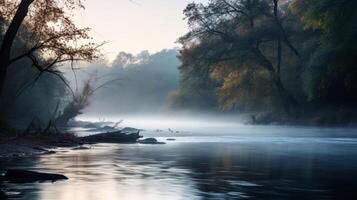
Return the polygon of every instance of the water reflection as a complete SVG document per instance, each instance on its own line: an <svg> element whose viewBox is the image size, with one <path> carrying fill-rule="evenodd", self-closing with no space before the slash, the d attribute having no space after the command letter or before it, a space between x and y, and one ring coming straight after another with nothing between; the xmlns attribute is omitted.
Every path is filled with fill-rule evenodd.
<svg viewBox="0 0 357 200"><path fill-rule="evenodd" d="M12 186L8 186L24 192L23 199L64 200L99 200L122 199L126 200L147 199L151 200L168 199L264 199L355 199L357 194L354 190L357 186L357 156L357 144L354 140L342 141L334 139L328 142L314 138L306 139L289 138L290 142L279 142L276 138L271 140L240 140L240 142L201 142L182 142L178 137L178 141L159 146L143 145L109 145L99 144L94 146L92 150L69 151L33 159L12 160L1 163L2 167L10 166L52 172L62 173L69 177L68 181L53 183L42 183ZM184 141L191 140L185 137Z"/></svg>

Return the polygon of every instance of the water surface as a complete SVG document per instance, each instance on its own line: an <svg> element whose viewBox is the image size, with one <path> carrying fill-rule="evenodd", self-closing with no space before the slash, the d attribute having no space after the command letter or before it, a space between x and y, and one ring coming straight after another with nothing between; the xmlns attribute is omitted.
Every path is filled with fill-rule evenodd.
<svg viewBox="0 0 357 200"><path fill-rule="evenodd" d="M175 126L169 131L166 127L148 128L143 134L148 137L155 136L160 140L168 143L164 145L120 144L99 144L93 145L91 150L68 151L64 149L54 155L45 155L37 158L15 159L0 162L1 168L18 168L58 173L68 176L70 180L53 183L42 183L18 185L7 184L6 187L22 193L21 199L64 200L106 200L117 199L128 200L145 199L150 200L171 199L175 200L186 199L357 199L357 139L356 129L289 127L265 126L247 126L238 124L223 125L219 127L202 123L195 127ZM167 141L166 138L175 138L177 141Z"/></svg>

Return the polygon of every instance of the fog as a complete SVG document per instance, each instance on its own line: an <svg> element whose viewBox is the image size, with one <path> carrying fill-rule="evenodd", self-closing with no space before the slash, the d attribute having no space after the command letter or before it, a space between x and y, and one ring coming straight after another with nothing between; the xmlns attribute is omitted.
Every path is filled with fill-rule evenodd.
<svg viewBox="0 0 357 200"><path fill-rule="evenodd" d="M115 60L111 63L104 62L98 63L94 63L75 71L75 75L71 70L67 70L65 74L67 79L69 80L73 88L81 88L84 82L89 79L92 79L92 87L100 87L91 98L89 106L84 111L84 115L96 116L99 117L112 116L129 115L156 114L164 111L168 94L176 89L178 85L179 75L178 70L179 62L177 58L178 51L174 49L160 51L156 53L151 53L144 51L136 55L124 52L120 52Z"/></svg>

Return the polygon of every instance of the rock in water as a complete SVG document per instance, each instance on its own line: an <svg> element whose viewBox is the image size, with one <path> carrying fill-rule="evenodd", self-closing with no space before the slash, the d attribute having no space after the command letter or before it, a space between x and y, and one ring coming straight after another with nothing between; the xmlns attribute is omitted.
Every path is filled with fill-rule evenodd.
<svg viewBox="0 0 357 200"><path fill-rule="evenodd" d="M32 171L23 170L20 170L10 169L11 170L7 170L4 177L4 180L7 181L14 183L26 183L39 182L50 181L54 182L60 180L66 180L68 179L66 176L59 174L41 173Z"/></svg>
<svg viewBox="0 0 357 200"><path fill-rule="evenodd" d="M142 137L142 136L139 135L139 131L136 133L127 134L120 131L116 131L118 132L111 132L99 134L83 137L81 139L86 142L93 143L136 143L138 139Z"/></svg>
<svg viewBox="0 0 357 200"><path fill-rule="evenodd" d="M139 140L138 142L141 144L166 144L163 142L158 142L157 139L153 138L146 138L148 139Z"/></svg>

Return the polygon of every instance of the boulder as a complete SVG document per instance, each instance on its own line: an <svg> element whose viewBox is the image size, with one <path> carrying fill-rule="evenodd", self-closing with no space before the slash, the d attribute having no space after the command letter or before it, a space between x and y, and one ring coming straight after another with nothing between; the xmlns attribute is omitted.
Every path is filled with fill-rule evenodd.
<svg viewBox="0 0 357 200"><path fill-rule="evenodd" d="M43 173L31 171L14 169L10 169L6 171L4 178L5 181L8 181L14 183L25 183L42 182L49 181L53 182L61 180L65 180L69 179L65 176L60 174Z"/></svg>
<svg viewBox="0 0 357 200"><path fill-rule="evenodd" d="M166 144L163 142L158 142L157 139L153 138L147 138L145 139L137 141L141 144Z"/></svg>

